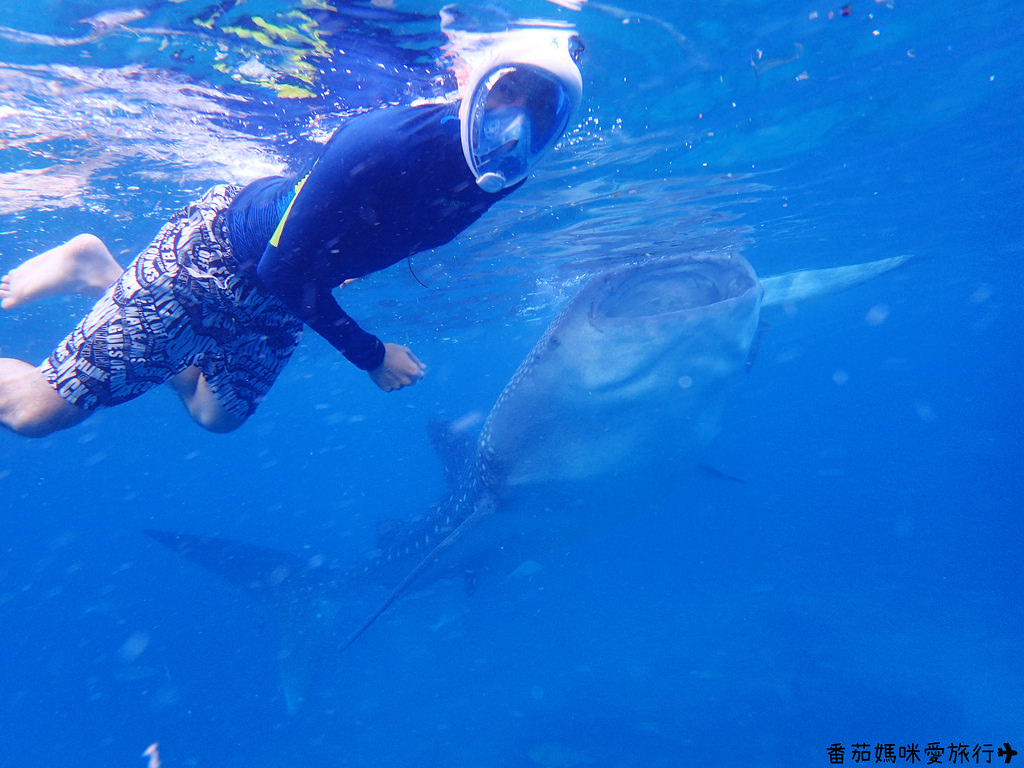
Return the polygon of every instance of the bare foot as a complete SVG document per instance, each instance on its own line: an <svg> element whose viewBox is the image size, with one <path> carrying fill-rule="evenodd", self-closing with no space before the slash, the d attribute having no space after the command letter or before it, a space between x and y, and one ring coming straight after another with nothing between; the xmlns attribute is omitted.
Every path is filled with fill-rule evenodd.
<svg viewBox="0 0 1024 768"><path fill-rule="evenodd" d="M0 308L12 309L46 297L70 293L79 293L87 296L98 297L122 274L122 269L99 238L90 234L82 234L64 244L32 258L12 270L0 280Z"/></svg>

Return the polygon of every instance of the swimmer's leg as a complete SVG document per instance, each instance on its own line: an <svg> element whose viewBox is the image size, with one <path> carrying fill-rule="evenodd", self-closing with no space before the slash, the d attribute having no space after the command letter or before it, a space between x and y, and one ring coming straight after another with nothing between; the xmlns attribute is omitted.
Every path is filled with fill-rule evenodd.
<svg viewBox="0 0 1024 768"><path fill-rule="evenodd" d="M89 412L64 400L50 385L39 369L26 362L11 358L0 358L0 425L20 435L28 437L42 437L56 431L72 427L85 419Z"/></svg>
<svg viewBox="0 0 1024 768"><path fill-rule="evenodd" d="M226 411L211 390L204 376L196 366L190 366L170 379L171 386L179 395L190 414L197 424L214 433L225 433L233 431L242 425L245 420Z"/></svg>
<svg viewBox="0 0 1024 768"><path fill-rule="evenodd" d="M97 298L118 279L123 270L100 239L92 234L81 234L65 243L28 260L9 272L0 279L0 308L12 309L46 297L70 293L77 293Z"/></svg>

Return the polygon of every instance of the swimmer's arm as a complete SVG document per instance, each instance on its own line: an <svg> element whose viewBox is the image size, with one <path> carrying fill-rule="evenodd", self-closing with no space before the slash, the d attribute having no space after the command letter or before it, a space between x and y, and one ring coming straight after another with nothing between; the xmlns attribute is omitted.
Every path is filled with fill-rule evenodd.
<svg viewBox="0 0 1024 768"><path fill-rule="evenodd" d="M391 343L385 344L377 337L363 330L337 303L329 290L313 289L306 293L294 290L294 286L304 284L299 280L289 280L267 269L260 272L261 281L278 286L275 292L305 323L322 336L355 365L368 373L372 381L385 392L395 391L414 384L423 378L426 366L406 347Z"/></svg>
<svg viewBox="0 0 1024 768"><path fill-rule="evenodd" d="M277 297L300 319L337 349L351 362L362 370L371 371L379 367L385 359L385 346L379 338L363 329L339 305L331 293L332 286L324 279L310 276L305 264L293 262L272 246L268 246L256 270L262 284Z"/></svg>
<svg viewBox="0 0 1024 768"><path fill-rule="evenodd" d="M294 286L302 286L303 282L287 272L274 272L261 261L260 278L272 290L308 325L321 335L355 365L368 373L372 381L385 392L395 391L414 384L424 377L425 365L406 347L391 343L385 344L377 337L365 331L340 308L329 289L310 287L308 292L296 290Z"/></svg>

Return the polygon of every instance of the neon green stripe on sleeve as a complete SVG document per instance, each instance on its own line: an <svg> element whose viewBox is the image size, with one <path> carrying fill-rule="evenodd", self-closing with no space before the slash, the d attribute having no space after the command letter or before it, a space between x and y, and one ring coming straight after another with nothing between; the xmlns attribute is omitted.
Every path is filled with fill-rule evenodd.
<svg viewBox="0 0 1024 768"><path fill-rule="evenodd" d="M278 247L283 230L293 206L299 195L305 182L309 177L308 173L295 185L295 192L293 197L281 218L270 240L271 245Z"/></svg>

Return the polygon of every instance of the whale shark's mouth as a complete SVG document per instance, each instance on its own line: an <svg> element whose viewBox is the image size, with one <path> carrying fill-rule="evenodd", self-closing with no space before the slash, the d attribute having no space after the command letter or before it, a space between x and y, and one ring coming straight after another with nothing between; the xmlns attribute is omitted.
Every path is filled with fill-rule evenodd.
<svg viewBox="0 0 1024 768"><path fill-rule="evenodd" d="M748 263L739 256L704 256L700 258L680 258L667 260L661 265L647 264L629 269L612 276L605 282L605 289L593 304L592 316L612 319L640 319L680 313L708 307L744 295L757 285L757 279Z"/></svg>

